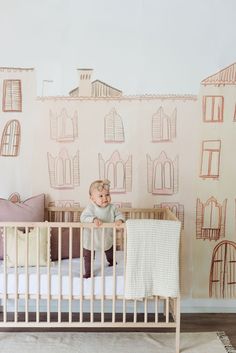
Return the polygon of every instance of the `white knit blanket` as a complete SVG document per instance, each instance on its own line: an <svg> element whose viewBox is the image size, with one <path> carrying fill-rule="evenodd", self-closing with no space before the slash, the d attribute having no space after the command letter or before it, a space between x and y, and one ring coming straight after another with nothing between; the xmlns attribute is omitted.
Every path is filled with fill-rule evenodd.
<svg viewBox="0 0 236 353"><path fill-rule="evenodd" d="M176 297L179 293L179 250L181 223L179 221L155 220L143 219L145 220L127 220L126 224L127 228L127 259L126 268L125 299L140 299L154 295Z"/></svg>

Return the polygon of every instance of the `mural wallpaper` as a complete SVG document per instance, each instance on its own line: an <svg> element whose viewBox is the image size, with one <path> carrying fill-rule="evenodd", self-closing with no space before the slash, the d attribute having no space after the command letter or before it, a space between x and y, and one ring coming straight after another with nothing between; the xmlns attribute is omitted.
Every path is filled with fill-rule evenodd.
<svg viewBox="0 0 236 353"><path fill-rule="evenodd" d="M78 86L72 89L67 96L40 97L36 95L36 76L34 68L18 68L4 67L0 68L0 100L1 104L0 123L1 195L6 198L10 195L21 195L21 200L42 192L47 195L47 203L51 205L66 206L76 205L85 206L88 201L88 188L91 181L97 178L108 178L111 182L112 200L120 206L145 207L169 207L181 221L184 234L182 253L183 259L183 293L186 298L236 299L236 236L235 232L236 210L235 194L236 166L233 155L233 148L236 138L236 62L200 81L199 95L146 95L127 96L119 89L97 79L92 81L92 69L79 69L79 79Z"/></svg>

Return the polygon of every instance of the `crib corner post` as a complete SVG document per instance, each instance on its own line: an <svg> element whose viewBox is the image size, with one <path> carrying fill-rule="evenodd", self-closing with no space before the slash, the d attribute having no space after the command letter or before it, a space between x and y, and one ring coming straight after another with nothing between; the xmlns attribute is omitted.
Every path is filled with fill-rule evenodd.
<svg viewBox="0 0 236 353"><path fill-rule="evenodd" d="M175 340L175 344L176 350L175 348L175 353L180 353L180 323L181 319L180 306L180 294L176 299L176 329Z"/></svg>

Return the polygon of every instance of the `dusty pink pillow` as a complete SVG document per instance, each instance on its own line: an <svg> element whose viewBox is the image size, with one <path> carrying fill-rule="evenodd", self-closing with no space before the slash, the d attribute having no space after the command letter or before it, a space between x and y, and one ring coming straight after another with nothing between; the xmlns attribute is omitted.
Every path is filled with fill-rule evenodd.
<svg viewBox="0 0 236 353"><path fill-rule="evenodd" d="M45 197L44 193L39 195L35 196L28 199L23 202L18 202L14 203L8 200L4 199L0 199L0 221L20 221L25 222L23 221L30 222L44 222L44 215ZM0 238L0 259L4 258L3 257L3 243L1 235ZM1 227L0 229L0 236L1 234Z"/></svg>
<svg viewBox="0 0 236 353"><path fill-rule="evenodd" d="M61 235L61 259L65 259L69 258L69 228L62 228ZM80 229L78 228L74 228L72 232L72 258L79 258L80 256ZM58 228L52 228L51 231L51 240L50 244L51 248L51 260L53 261L57 261L58 259Z"/></svg>

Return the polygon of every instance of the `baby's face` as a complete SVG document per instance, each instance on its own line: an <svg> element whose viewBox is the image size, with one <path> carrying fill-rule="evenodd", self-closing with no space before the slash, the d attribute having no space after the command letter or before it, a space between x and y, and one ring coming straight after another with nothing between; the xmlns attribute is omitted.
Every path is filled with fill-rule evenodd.
<svg viewBox="0 0 236 353"><path fill-rule="evenodd" d="M111 198L109 190L102 189L102 191L100 191L96 189L94 189L91 195L91 199L94 203L100 207L105 208L111 202Z"/></svg>

